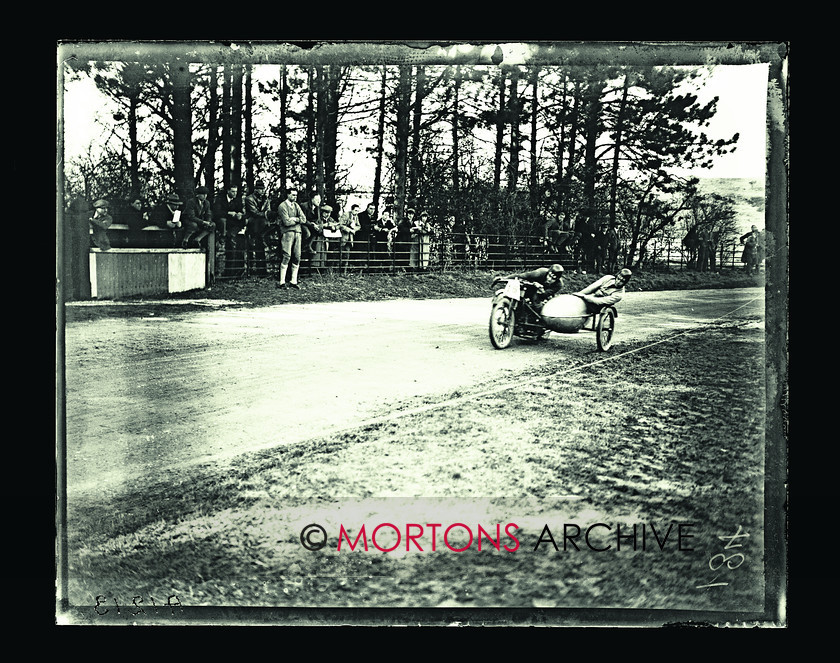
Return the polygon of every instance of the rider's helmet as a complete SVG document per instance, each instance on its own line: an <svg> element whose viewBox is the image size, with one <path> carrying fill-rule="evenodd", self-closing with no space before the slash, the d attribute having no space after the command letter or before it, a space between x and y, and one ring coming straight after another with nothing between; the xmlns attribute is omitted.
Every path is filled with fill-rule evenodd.
<svg viewBox="0 0 840 663"><path fill-rule="evenodd" d="M622 279L625 283L629 281L632 276L632 271L627 268L622 268L616 276L623 278Z"/></svg>
<svg viewBox="0 0 840 663"><path fill-rule="evenodd" d="M560 264L552 264L549 269L549 271L559 277L560 276L564 273L564 269L562 265Z"/></svg>

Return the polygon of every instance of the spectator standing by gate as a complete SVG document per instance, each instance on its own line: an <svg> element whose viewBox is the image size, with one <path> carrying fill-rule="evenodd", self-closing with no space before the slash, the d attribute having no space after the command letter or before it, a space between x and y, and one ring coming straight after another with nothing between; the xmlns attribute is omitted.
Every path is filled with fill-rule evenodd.
<svg viewBox="0 0 840 663"><path fill-rule="evenodd" d="M302 251L304 256L308 256L310 260L314 251L313 240L320 232L319 228L321 199L321 196L316 190L310 194L310 200L300 205L306 216L306 220L302 226Z"/></svg>
<svg viewBox="0 0 840 663"><path fill-rule="evenodd" d="M326 233L330 233L337 232L337 226L332 218L332 206L325 204L319 207L317 220L309 224L311 235L310 243L311 253L311 268L321 271L320 270L327 267L327 256L328 246Z"/></svg>
<svg viewBox="0 0 840 663"><path fill-rule="evenodd" d="M745 265L744 270L750 274L759 272L760 265L764 258L764 237L756 225L753 225L750 232L745 234L740 237L740 242L745 246L742 255L742 261Z"/></svg>
<svg viewBox="0 0 840 663"><path fill-rule="evenodd" d="M467 240L467 229L465 223L459 217L450 216L450 224L452 236L452 243L454 254L454 264L463 266L466 262Z"/></svg>
<svg viewBox="0 0 840 663"><path fill-rule="evenodd" d="M417 220L413 222L410 228L411 242L409 264L410 270L417 271L427 268L429 257L428 226L428 213L422 212Z"/></svg>
<svg viewBox="0 0 840 663"><path fill-rule="evenodd" d="M339 224L339 229L341 234L340 245L340 268L346 271L349 266L350 259L350 255L353 249L356 234L360 231L359 210L358 204L353 204L348 212L342 215Z"/></svg>
<svg viewBox="0 0 840 663"><path fill-rule="evenodd" d="M574 260L577 272L586 273L594 269L596 242L595 236L596 228L594 219L586 216L580 218L576 221L575 228Z"/></svg>
<svg viewBox="0 0 840 663"><path fill-rule="evenodd" d="M371 237L371 260L372 262L371 271L376 272L388 271L390 264L390 253L392 246L392 241L391 232L395 227L390 214L390 209L386 208L380 217L373 222Z"/></svg>
<svg viewBox="0 0 840 663"><path fill-rule="evenodd" d="M228 261L237 261L234 252L236 248L235 243L240 232L245 226L245 219L243 202L239 194L239 187L233 183L215 197L213 209L213 216L216 228L217 251L221 257L219 271L223 272Z"/></svg>
<svg viewBox="0 0 840 663"><path fill-rule="evenodd" d="M394 264L399 270L404 270L410 266L410 254L412 239L412 235L411 228L414 226L415 212L414 208L408 208L403 217L394 230Z"/></svg>
<svg viewBox="0 0 840 663"><path fill-rule="evenodd" d="M712 241L708 228L704 226L698 226L697 231L697 269L701 272L709 271L711 264L711 258L713 250Z"/></svg>
<svg viewBox="0 0 840 663"><path fill-rule="evenodd" d="M248 269L251 274L257 276L263 276L267 275L265 239L268 223L269 201L266 195L265 185L259 182L255 184L253 193L247 196L244 201L246 225L246 233L248 249Z"/></svg>
<svg viewBox="0 0 840 663"><path fill-rule="evenodd" d="M278 275L278 288L286 288L287 271L291 268L289 285L293 288L299 289L298 276L301 257L302 228L307 218L302 208L297 202L297 189L292 188L288 191L286 200L278 205L278 213L280 221L280 236L281 257Z"/></svg>
<svg viewBox="0 0 840 663"><path fill-rule="evenodd" d="M365 266L369 270L373 254L372 244L373 240L373 228L376 218L376 208L373 203L369 203L364 211L358 215L359 228L354 238L354 243L358 244L360 248L365 254Z"/></svg>

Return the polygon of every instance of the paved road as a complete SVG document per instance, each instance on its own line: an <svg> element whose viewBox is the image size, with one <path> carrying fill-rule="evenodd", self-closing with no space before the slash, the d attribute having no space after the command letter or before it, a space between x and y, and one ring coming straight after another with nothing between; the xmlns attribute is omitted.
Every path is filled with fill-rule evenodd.
<svg viewBox="0 0 840 663"><path fill-rule="evenodd" d="M165 303L157 314L69 323L65 329L66 381L65 427L68 493L118 490L130 480L172 472L183 466L310 438L326 431L357 425L411 397L446 394L468 385L499 379L561 353L576 357L595 350L594 334L553 335L547 343L514 342L504 351L493 350L488 337L489 298L476 299L285 305L254 309L215 309L168 315ZM764 315L763 291L752 289L629 293L620 304L613 353L621 353L621 342L641 340L664 331L680 331L734 312Z"/></svg>

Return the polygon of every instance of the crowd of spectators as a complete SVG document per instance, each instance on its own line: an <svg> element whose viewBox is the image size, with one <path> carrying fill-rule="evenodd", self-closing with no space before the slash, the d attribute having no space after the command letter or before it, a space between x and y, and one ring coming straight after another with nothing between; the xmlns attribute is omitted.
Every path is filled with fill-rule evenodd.
<svg viewBox="0 0 840 663"><path fill-rule="evenodd" d="M325 203L316 191L298 201L298 190L291 190L283 200L269 198L264 184L257 182L249 193L242 195L238 186L232 185L217 192L210 203L208 188L199 185L185 199L174 192L148 206L141 196L111 202L101 199L89 206L90 245L105 252L113 247L146 249L153 248L215 250L216 274L274 276L282 286L297 285L296 275L288 284L287 280L303 263L314 273L330 270L378 273L427 270L435 259L454 262L467 256L467 228L451 215L436 225L431 222L428 212L408 208L399 215L388 205L379 213L372 202L363 209L356 203L346 209ZM287 226L282 213L293 204L297 206L299 219Z"/></svg>
<svg viewBox="0 0 840 663"><path fill-rule="evenodd" d="M106 252L112 247L196 249L208 251L213 246L215 275L274 277L280 287L299 286L297 276L302 265L309 273L361 271L367 273L415 272L482 261L492 264L505 264L510 256L521 253L519 246L508 238L471 235L474 219L449 215L433 221L427 211L408 207L401 212L385 205L380 213L373 202L363 208L354 203L347 209L323 202L319 192L312 192L301 201L298 189L289 190L282 200L268 196L265 185L258 181L246 196L235 184L217 192L210 203L208 189L199 185L185 200L174 192L149 207L139 195L113 205L102 198L89 205L90 245ZM577 271L605 272L617 268L619 236L608 225L583 216L573 219L559 213L544 224L541 237L545 252L558 260L569 260ZM691 230L682 243L690 258L689 269L715 270L714 239L699 225ZM745 247L743 261L747 271L757 271L764 254L763 236L756 229L740 238Z"/></svg>

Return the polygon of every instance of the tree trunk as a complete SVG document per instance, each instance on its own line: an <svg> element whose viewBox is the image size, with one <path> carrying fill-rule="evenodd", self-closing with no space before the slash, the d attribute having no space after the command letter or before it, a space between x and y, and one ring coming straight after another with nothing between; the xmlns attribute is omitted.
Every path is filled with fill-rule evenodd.
<svg viewBox="0 0 840 663"><path fill-rule="evenodd" d="M173 108L173 139L175 188L183 200L190 198L194 195L192 135L191 93L192 85L191 75L188 61L177 61L171 62L170 71L172 86Z"/></svg>
<svg viewBox="0 0 840 663"><path fill-rule="evenodd" d="M571 191L572 181L576 168L577 151L576 147L580 115L579 111L580 97L580 88L576 84L574 93L572 97L573 108L570 116L569 135L567 143L568 147L568 159L564 174L562 191L564 192L564 222L568 227L572 213L571 204ZM566 122L564 117L564 128Z"/></svg>
<svg viewBox="0 0 840 663"><path fill-rule="evenodd" d="M382 71L381 93L378 117L377 140L377 147L375 161L375 172L373 194L373 203L376 207L376 211L381 215L380 202L382 183L383 159L385 120L386 101L387 91L387 67L383 66Z"/></svg>
<svg viewBox="0 0 840 663"><path fill-rule="evenodd" d="M457 65L455 71L453 97L452 120L452 186L453 198L456 208L459 206L459 194L460 190L459 169L460 156L459 149L459 126L460 122L459 115L459 107L461 80L461 70L460 65Z"/></svg>
<svg viewBox="0 0 840 663"><path fill-rule="evenodd" d="M216 154L218 147L218 107L219 103L218 94L218 73L216 65L211 65L210 70L209 95L208 108L208 134L206 163L204 176L205 178L205 185L210 192L209 200L212 202L215 192Z"/></svg>
<svg viewBox="0 0 840 663"><path fill-rule="evenodd" d="M130 165L131 196L137 196L141 195L141 184L139 174L139 149L137 131L137 109L139 101L137 96L131 96L129 99L128 118Z"/></svg>
<svg viewBox="0 0 840 663"><path fill-rule="evenodd" d="M601 107L600 97L603 89L603 84L599 83L590 86L587 92L585 111L586 115L585 120L586 142L585 147L583 176L584 200L583 206L585 215L590 218L596 214L596 204L595 195L597 175L597 162L596 147L601 125L600 117Z"/></svg>
<svg viewBox="0 0 840 663"><path fill-rule="evenodd" d="M231 185L232 177L231 169L232 163L231 130L231 64L225 64L223 68L223 83L221 120L223 185L226 190Z"/></svg>
<svg viewBox="0 0 840 663"><path fill-rule="evenodd" d="M286 122L288 91L287 72L286 65L281 65L280 88L280 183L281 189L284 194L288 189L288 163L287 159L288 141Z"/></svg>
<svg viewBox="0 0 840 663"><path fill-rule="evenodd" d="M406 184L408 144L410 130L411 92L411 65L399 65L399 83L397 91L396 117L395 158L394 168L395 172L395 222L399 223L402 219L405 206L406 194Z"/></svg>
<svg viewBox="0 0 840 663"><path fill-rule="evenodd" d="M499 103L497 108L496 121L496 138L495 145L494 168L493 191L498 194L500 189L501 179L502 161L504 137L506 103L505 102L505 85L506 81L505 77L504 68L499 68Z"/></svg>
<svg viewBox="0 0 840 663"><path fill-rule="evenodd" d="M512 69L510 79L509 102L509 109L511 129L509 149L508 179L507 186L509 194L515 193L517 187L519 167L519 148L520 140L519 119L520 107L518 95L518 83L519 73L517 69Z"/></svg>
<svg viewBox="0 0 840 663"><path fill-rule="evenodd" d="M622 135L628 96L629 92L629 75L625 75L622 96L616 118L615 137L615 142L610 187L609 228L615 228L616 222L616 202L619 164L622 145Z"/></svg>
<svg viewBox="0 0 840 663"><path fill-rule="evenodd" d="M246 64L244 84L245 86L245 110L244 114L245 124L245 145L246 183L249 190L252 190L255 183L255 158L253 136L253 105L252 82L252 64Z"/></svg>
<svg viewBox="0 0 840 663"><path fill-rule="evenodd" d="M316 110L315 93L315 88L316 82L315 75L315 71L313 67L309 67L307 71L308 78L307 112L306 135L305 149L306 157L306 189L304 199L308 200L314 185L315 177L315 157L314 152L316 136L315 131Z"/></svg>
<svg viewBox="0 0 840 663"><path fill-rule="evenodd" d="M416 71L415 94L413 117L410 164L409 171L409 189L408 196L409 200L416 204L419 188L421 164L420 155L420 147L423 98L425 97L425 69L424 65L419 65Z"/></svg>
<svg viewBox="0 0 840 663"><path fill-rule="evenodd" d="M241 64L236 64L232 73L231 108L232 112L231 125L232 168L231 185L242 186L242 123L243 119L242 104L243 71Z"/></svg>
<svg viewBox="0 0 840 663"><path fill-rule="evenodd" d="M321 117L323 123L319 132L322 136L323 146L324 198L334 206L338 203L337 198L337 181L338 118L340 87L344 73L343 68L337 65L330 65L324 68L325 81L321 91L322 97L321 102L324 108Z"/></svg>
<svg viewBox="0 0 840 663"><path fill-rule="evenodd" d="M538 88L539 68L534 66L531 71L532 102L531 117L530 158L530 174L529 178L530 202L532 214L536 219L539 215L539 188L538 184L537 139L538 99Z"/></svg>

